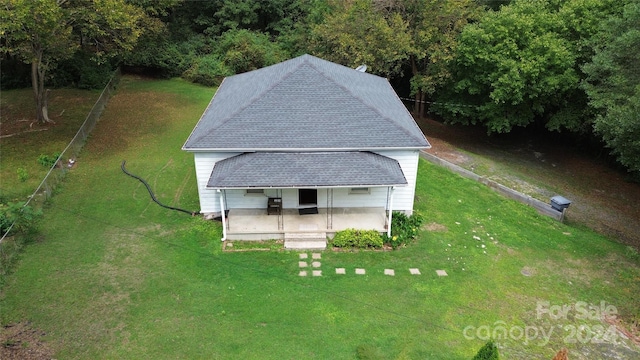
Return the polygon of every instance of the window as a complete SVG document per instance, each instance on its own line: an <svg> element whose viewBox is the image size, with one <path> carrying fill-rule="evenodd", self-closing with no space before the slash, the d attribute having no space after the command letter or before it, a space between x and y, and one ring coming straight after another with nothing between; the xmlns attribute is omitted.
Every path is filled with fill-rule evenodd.
<svg viewBox="0 0 640 360"><path fill-rule="evenodd" d="M264 189L246 189L246 195L264 195Z"/></svg>
<svg viewBox="0 0 640 360"><path fill-rule="evenodd" d="M369 194L370 192L370 188L366 187L353 187L355 188L350 188L349 193L350 194Z"/></svg>

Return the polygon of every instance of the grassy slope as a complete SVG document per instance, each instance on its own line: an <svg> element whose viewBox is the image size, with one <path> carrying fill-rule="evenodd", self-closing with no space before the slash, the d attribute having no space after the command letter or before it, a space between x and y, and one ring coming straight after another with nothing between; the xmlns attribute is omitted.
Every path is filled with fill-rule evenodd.
<svg viewBox="0 0 640 360"><path fill-rule="evenodd" d="M416 206L430 221L446 226L446 232L422 231L420 242L400 251L380 253L322 253L323 278L299 278L296 252L220 253L219 226L160 208L151 202L143 186L120 172L120 161L128 159L128 170L147 179L163 202L192 210L198 206L192 157L179 150L214 91L179 81L143 81L126 77L64 187L46 212L43 241L28 247L18 268L5 287L0 304L2 324L26 319L45 331L59 358L281 358L354 359L358 350L383 358L469 359L485 341L465 339L461 331L467 326L491 325L500 320L510 325L543 324L535 318L536 300L546 300L554 304L608 301L624 314L640 312L634 297L639 291L640 266L637 256L627 254L623 247L585 229L570 227L540 216L528 208L502 198L481 186L421 161ZM585 346L564 344L559 332L549 348L510 340L502 341L504 358L552 357L555 350L567 345L571 351ZM409 276L408 267L420 267L422 276ZM381 274L386 267L397 270L394 279ZM367 276L353 276L355 267L367 268ZM346 267L348 275L334 275L333 267ZM450 276L438 279L435 269L445 269ZM525 266L534 274L530 278L520 275Z"/></svg>

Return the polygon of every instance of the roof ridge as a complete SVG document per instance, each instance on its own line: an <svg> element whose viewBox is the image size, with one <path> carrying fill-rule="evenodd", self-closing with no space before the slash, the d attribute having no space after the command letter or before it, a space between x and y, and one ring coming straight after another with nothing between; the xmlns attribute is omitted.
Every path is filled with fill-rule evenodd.
<svg viewBox="0 0 640 360"><path fill-rule="evenodd" d="M243 111L258 100L262 98L262 95L273 89L276 86L291 75L296 70L303 64L308 61L301 56L302 61L288 70L284 72L282 76L276 81L272 84L253 96L246 104L238 108L233 112L228 115L226 119L217 123L208 130L207 133L203 134L195 140L198 140L205 136L209 134L213 131L219 128L228 122L237 114ZM234 75L234 76L243 75L251 72L251 71L243 73ZM263 70L267 68L262 68L255 71ZM296 58L288 60L291 61L296 59ZM209 108L209 104L205 111ZM279 65L278 63L273 65ZM213 102L213 98L211 103Z"/></svg>
<svg viewBox="0 0 640 360"><path fill-rule="evenodd" d="M236 158L236 162L231 164L230 168L225 171L223 176L218 179L222 181L226 180L227 176L231 175L232 174L239 169L245 166L248 161L247 157L241 158L240 157L244 155L251 154L250 153L245 153L247 152L236 155L235 155L224 160ZM240 161L237 160L239 159Z"/></svg>
<svg viewBox="0 0 640 360"><path fill-rule="evenodd" d="M310 62L309 64L316 70L324 77L332 82L344 90L356 99L357 99L368 108L372 110L388 121L392 124L398 127L399 129L410 137L416 140L423 140L413 135L410 130L393 119L379 111L379 109L373 106L360 96L359 96L345 86L339 83L329 76L323 71ZM378 78L383 78L376 75L359 72L364 75L371 76ZM392 88L390 84L386 78L385 81L386 85ZM343 65L341 66L354 71L358 71ZM394 90L393 92L398 100L401 101ZM421 130L419 131L423 136L424 140L427 140ZM405 109L409 115L413 120L413 116ZM318 60L329 62L323 59L317 58ZM416 123L416 128L420 129L419 128Z"/></svg>
<svg viewBox="0 0 640 360"><path fill-rule="evenodd" d="M398 164L399 169L403 176L405 176L405 181L406 179L402 166L401 167L398 161L398 160L376 153L369 151L361 151L361 153L367 153L367 155L375 157L379 156L385 158L387 158L393 160L395 164ZM385 170L381 165L380 163L374 163L373 166L380 171L384 171Z"/></svg>

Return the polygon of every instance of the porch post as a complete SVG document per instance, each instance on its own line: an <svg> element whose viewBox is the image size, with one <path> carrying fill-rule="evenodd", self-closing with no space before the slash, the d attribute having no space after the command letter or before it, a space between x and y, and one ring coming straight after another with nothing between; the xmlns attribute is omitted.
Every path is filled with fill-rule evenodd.
<svg viewBox="0 0 640 360"><path fill-rule="evenodd" d="M222 242L226 241L227 234L226 221L225 207L224 198L223 194L219 188L217 191L219 194L221 214L223 232L223 236L221 240Z"/></svg>
<svg viewBox="0 0 640 360"><path fill-rule="evenodd" d="M393 203L393 192L394 188L393 186L389 188L389 204L388 209L389 207L388 214L388 220L387 237L391 237L391 225L392 221Z"/></svg>
<svg viewBox="0 0 640 360"><path fill-rule="evenodd" d="M327 209L326 207L327 215L327 229L332 229L333 213L333 189L331 188L327 188L326 191Z"/></svg>

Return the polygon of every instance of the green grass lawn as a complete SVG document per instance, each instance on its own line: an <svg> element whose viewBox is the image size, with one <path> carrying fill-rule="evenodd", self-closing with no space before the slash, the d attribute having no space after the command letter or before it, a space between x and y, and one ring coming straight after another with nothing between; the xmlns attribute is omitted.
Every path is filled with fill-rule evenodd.
<svg viewBox="0 0 640 360"><path fill-rule="evenodd" d="M539 347L542 337L526 343L511 337L499 340L502 358L549 359L562 347L568 347L570 359L586 359L599 351L621 351L623 355L638 356L638 348L624 341L621 345L565 343L572 325L596 326L604 323L577 319L575 309L565 321L536 316L536 305L542 300L556 306L580 302L613 304L624 319L640 316L640 261L638 254L589 230L555 222L518 203L503 198L483 186L425 162L420 163L416 207L427 220L418 242L394 252L323 252L321 263L322 277L299 277L297 252L221 252L220 225L161 208L151 201L143 185L121 173L120 162L127 159L127 169L148 180L162 203L197 211L198 203L192 156L179 150L215 91L178 80L154 81L125 77L62 189L45 210L41 241L28 246L2 291L0 302L0 323L27 321L46 333L45 340L56 351L56 358L151 359L155 358L264 359L468 359L486 342L464 328L502 325L508 328L531 326L556 329L548 344ZM385 268L396 269L395 277L382 275ZM335 267L345 267L348 275L335 275ZM419 268L423 275L410 276L408 268ZM356 267L366 268L364 277L353 274ZM448 277L437 277L436 269L447 270Z"/></svg>
<svg viewBox="0 0 640 360"><path fill-rule="evenodd" d="M42 154L50 156L57 152L62 152L73 138L100 94L100 90L54 89L49 96L49 114L55 125L44 125L32 124L35 118L35 105L31 89L20 89L18 90L3 90L0 99L0 107L2 135L11 135L0 139L0 197L9 201L26 200L26 196L31 195L47 173L49 169L38 163L38 157ZM27 178L18 179L18 168L24 169Z"/></svg>

